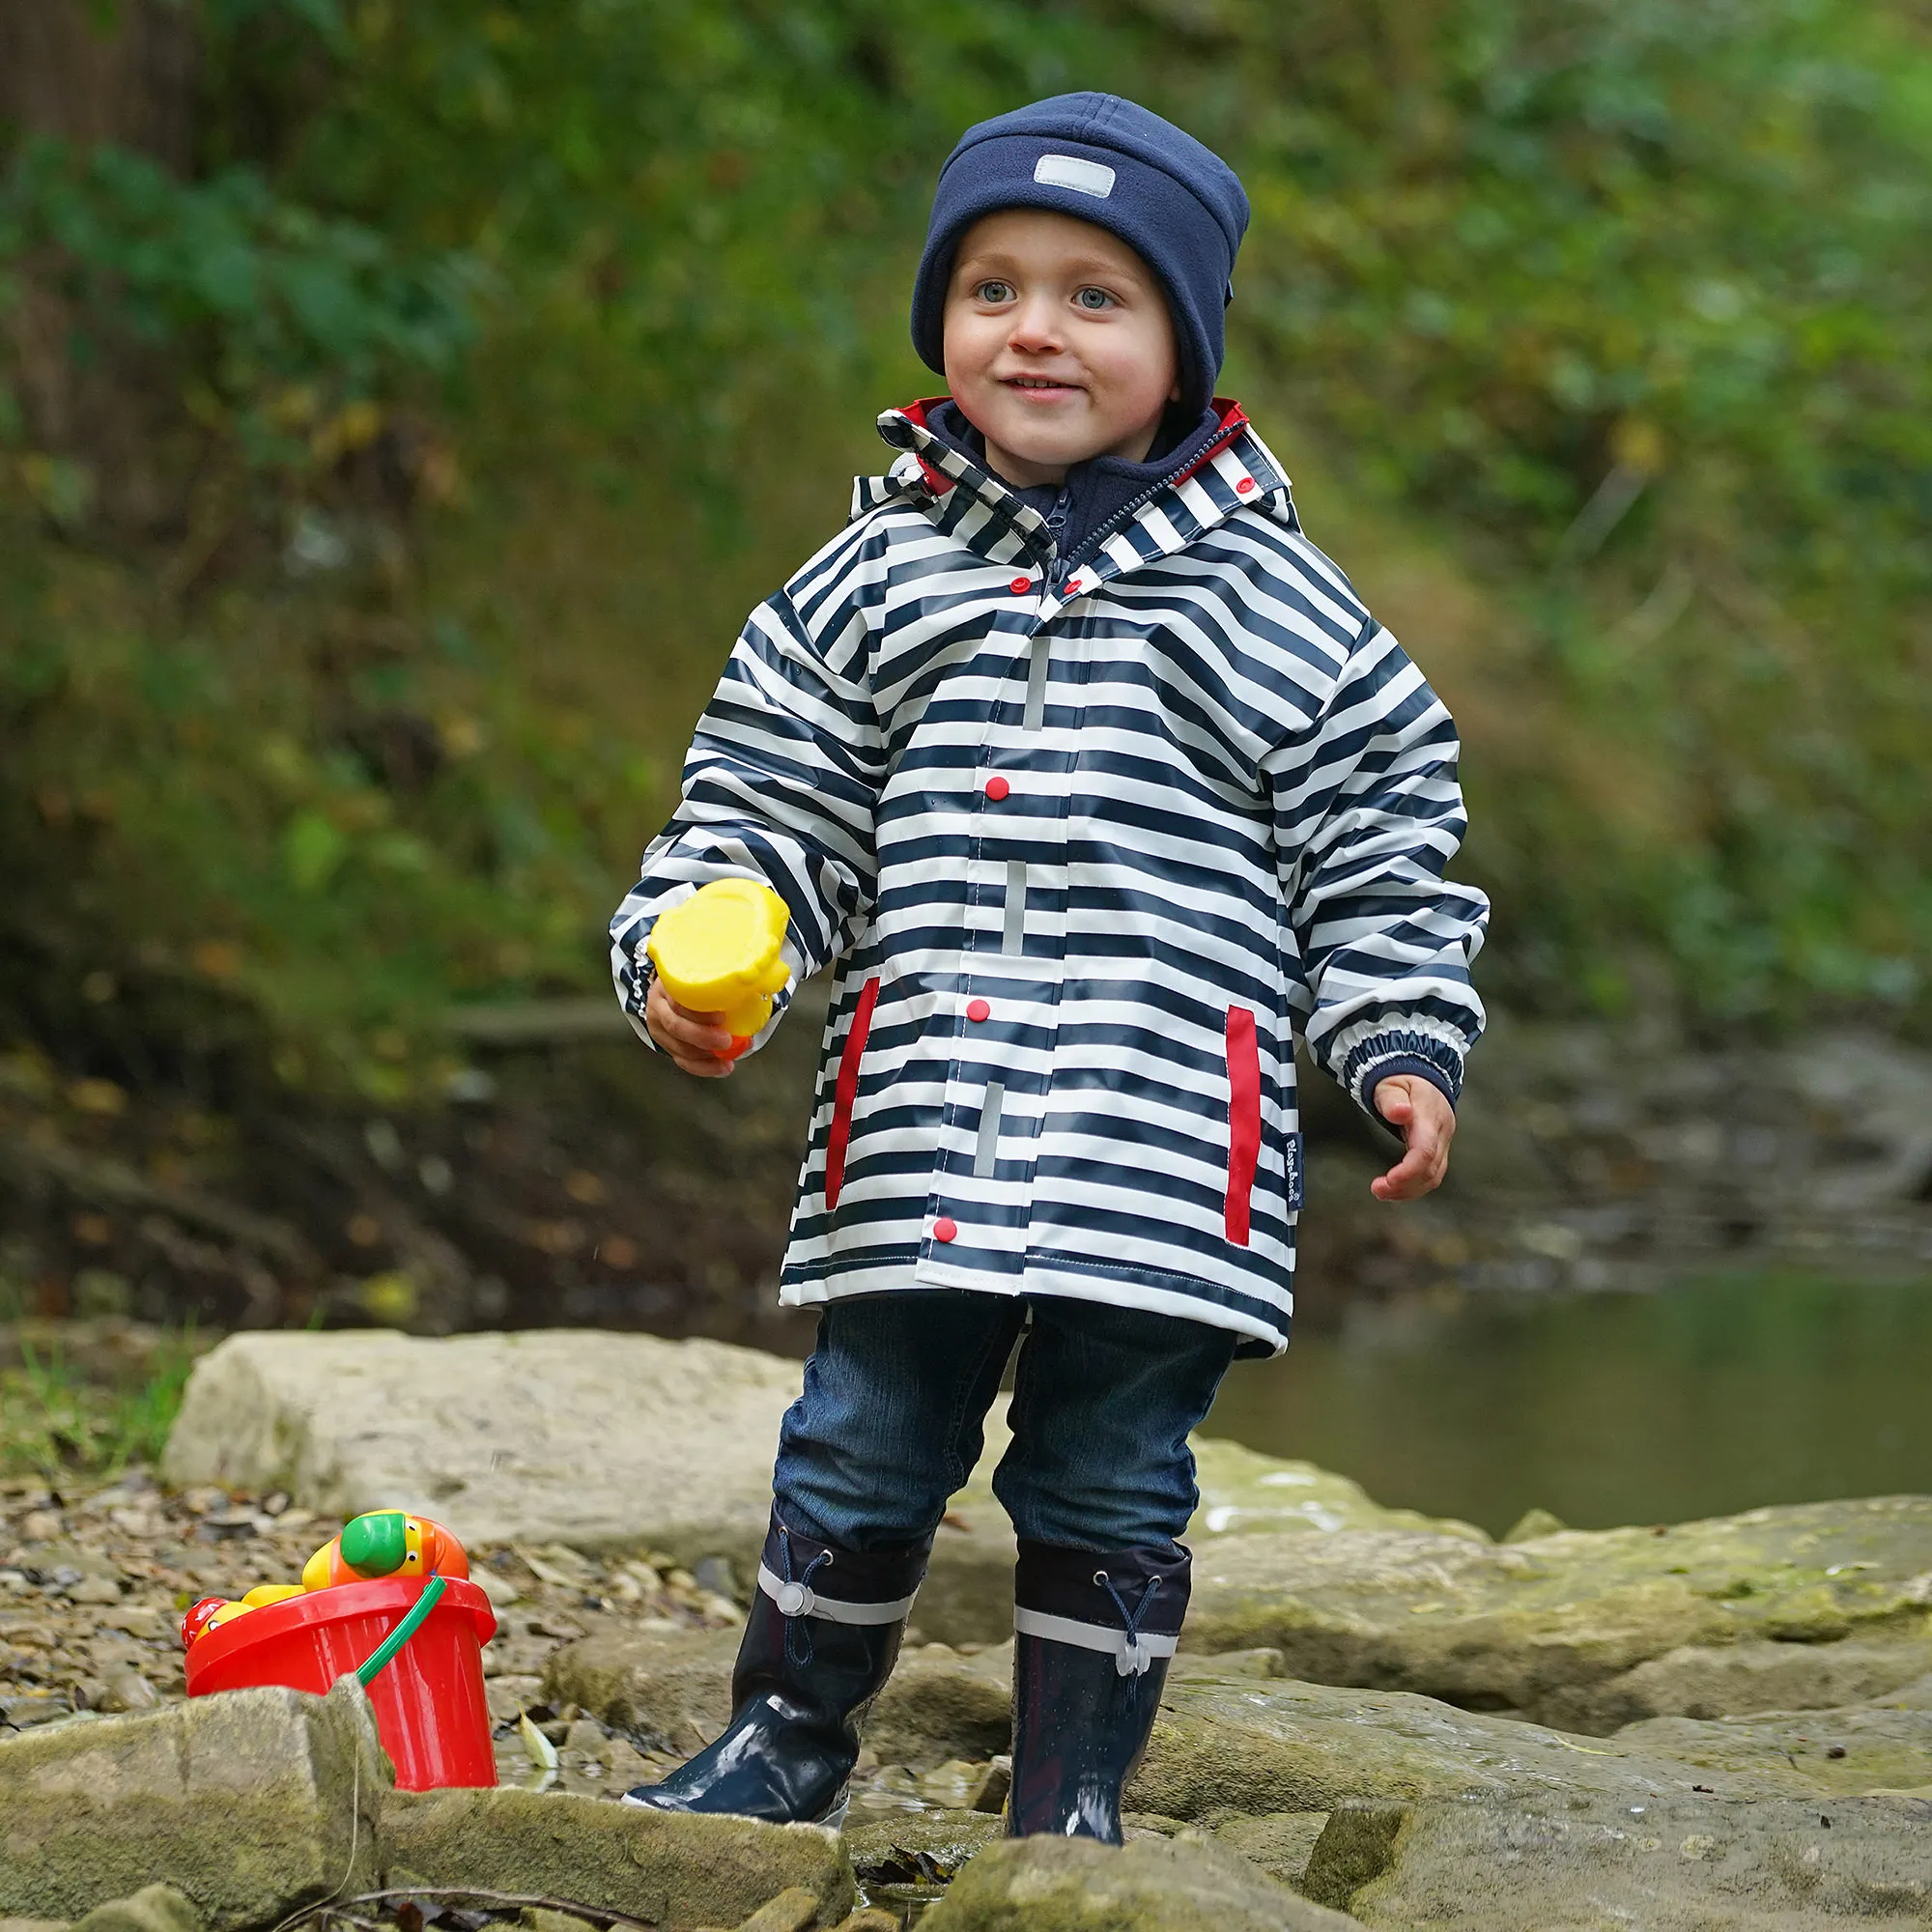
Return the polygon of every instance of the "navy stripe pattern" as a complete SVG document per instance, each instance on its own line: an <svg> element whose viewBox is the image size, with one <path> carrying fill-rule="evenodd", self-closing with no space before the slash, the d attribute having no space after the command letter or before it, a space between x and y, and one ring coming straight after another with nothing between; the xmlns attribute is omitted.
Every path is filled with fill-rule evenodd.
<svg viewBox="0 0 1932 1932"><path fill-rule="evenodd" d="M787 900L792 983L837 962L819 1085L781 1283L787 1304L926 1286L1066 1295L1200 1319L1276 1350L1286 1344L1300 1172L1293 1037L1364 1106L1385 1068L1427 1069L1454 1095L1483 1015L1468 974L1489 916L1485 896L1442 876L1464 830L1453 722L1413 665L1300 528L1281 469L1232 404L1211 456L1134 507L1090 559L1067 573L1040 518L988 472L930 436L917 404L880 418L882 435L902 452L886 476L859 479L850 524L750 619L694 738L678 808L611 924L618 994L639 1031L650 969L642 945L656 917L703 883L728 874L765 879ZM862 1003L869 1020L842 1108L838 1074ZM837 1141L843 1169L827 1207L827 1152Z"/></svg>

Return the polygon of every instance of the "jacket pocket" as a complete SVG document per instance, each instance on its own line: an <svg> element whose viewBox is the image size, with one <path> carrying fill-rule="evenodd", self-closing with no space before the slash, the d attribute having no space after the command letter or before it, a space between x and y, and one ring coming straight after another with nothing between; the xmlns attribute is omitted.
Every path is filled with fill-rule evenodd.
<svg viewBox="0 0 1932 1932"><path fill-rule="evenodd" d="M880 988L880 979L874 976L864 984L841 1054L836 1084L834 1113L827 1146L824 1191L828 1210L836 1208L842 1187L845 1160L861 1064Z"/></svg>
<svg viewBox="0 0 1932 1932"><path fill-rule="evenodd" d="M1261 1130L1261 1084L1255 1013L1246 1008L1230 1007L1226 1023L1226 1051L1230 1094L1228 1175L1224 1212L1226 1238L1243 1247L1250 1243L1250 1203L1258 1164Z"/></svg>

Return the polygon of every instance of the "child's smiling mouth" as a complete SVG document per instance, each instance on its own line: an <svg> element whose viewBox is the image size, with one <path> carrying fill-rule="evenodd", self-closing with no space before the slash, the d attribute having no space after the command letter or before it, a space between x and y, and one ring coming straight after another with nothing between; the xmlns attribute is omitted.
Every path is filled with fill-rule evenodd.
<svg viewBox="0 0 1932 1932"><path fill-rule="evenodd" d="M1050 377L1021 375L1000 380L1002 386L1027 396L1040 400L1062 399L1082 393L1081 385Z"/></svg>

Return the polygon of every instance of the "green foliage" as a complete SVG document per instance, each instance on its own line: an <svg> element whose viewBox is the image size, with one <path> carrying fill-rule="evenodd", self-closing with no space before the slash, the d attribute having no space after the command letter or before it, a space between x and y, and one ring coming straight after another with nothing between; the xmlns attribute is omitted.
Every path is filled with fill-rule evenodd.
<svg viewBox="0 0 1932 1932"><path fill-rule="evenodd" d="M43 1350L26 1338L20 1341L21 1367L0 1369L0 1476L34 1472L52 1482L109 1475L130 1463L156 1464L180 1406L194 1355L191 1333L164 1341L142 1375L118 1384L102 1382L75 1372L57 1339Z"/></svg>
<svg viewBox="0 0 1932 1932"><path fill-rule="evenodd" d="M174 354L194 413L204 425L232 435L252 468L307 470L315 466L314 425L345 405L384 394L410 378L446 378L473 336L474 266L456 253L406 261L376 230L284 198L254 169L235 166L200 182L181 182L146 156L105 145L78 156L57 141L37 138L22 145L0 185L0 261L52 261L50 283L73 303L79 328L69 352L83 364L105 349L89 331L103 331Z"/></svg>
<svg viewBox="0 0 1932 1932"><path fill-rule="evenodd" d="M1125 91L1213 141L1242 171L1256 209L1231 315L1230 384L1304 481L1303 515L1386 613L1415 554L1448 555L1471 618L1449 639L1426 597L1397 627L1463 710L1475 827L1468 863L1499 897L1489 983L1544 1008L1626 1003L1664 972L1690 1005L1719 1015L1926 1011L1932 866L1918 766L1932 725L1924 639L1932 591L1931 49L1889 12L1848 0L1321 0L1286 13L1241 0L928 0L928 4L580 0L209 0L203 166L184 183L127 154L20 147L0 198L0 255L24 278L52 261L83 331L156 345L194 411L270 485L248 507L274 541L240 556L199 538L151 571L85 560L17 519L88 536L86 476L68 452L19 441L0 686L0 856L43 906L84 880L35 954L77 973L137 932L154 969L253 1019L285 1074L397 1094L438 1075L435 1016L450 1001L598 985L601 923L667 795L690 722L741 612L833 528L878 407L938 384L905 344L904 298L938 162L971 120L1072 86ZM355 467L379 442L407 443L409 397L451 446L380 501Z"/></svg>

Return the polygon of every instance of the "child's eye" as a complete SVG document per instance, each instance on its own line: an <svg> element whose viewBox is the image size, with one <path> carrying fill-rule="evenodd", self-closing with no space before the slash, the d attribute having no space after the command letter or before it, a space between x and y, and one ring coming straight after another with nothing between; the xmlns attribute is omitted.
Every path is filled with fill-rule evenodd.
<svg viewBox="0 0 1932 1932"><path fill-rule="evenodd" d="M1014 299L1015 292L1011 285L998 279L989 279L979 284L974 292L977 299L983 303L994 306L1003 305Z"/></svg>
<svg viewBox="0 0 1932 1932"><path fill-rule="evenodd" d="M1074 298L1078 306L1091 311L1097 311L1115 305L1116 299L1110 293L1100 288L1089 285L1077 291Z"/></svg>

